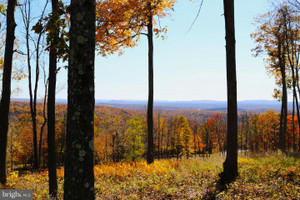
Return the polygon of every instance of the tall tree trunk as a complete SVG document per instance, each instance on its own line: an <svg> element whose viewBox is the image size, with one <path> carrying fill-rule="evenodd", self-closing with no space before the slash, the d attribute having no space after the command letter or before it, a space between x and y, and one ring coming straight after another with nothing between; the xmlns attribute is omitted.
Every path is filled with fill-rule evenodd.
<svg viewBox="0 0 300 200"><path fill-rule="evenodd" d="M295 68L292 62L291 61L290 57L289 55L289 60L291 65L292 77L293 93L293 103L292 118L293 122L292 120L293 128L293 152L297 151L296 150L295 135L295 119L294 121L295 115L295 103L297 107L298 126L300 127L299 111L298 100L296 88L296 81L295 72Z"/></svg>
<svg viewBox="0 0 300 200"><path fill-rule="evenodd" d="M31 62L30 41L30 23L32 19L31 16L31 0L26 0L23 4L22 14L25 27L26 35L27 64L28 70L28 83L29 91L30 103L29 101L30 107L30 112L32 121L33 139L33 150L34 154L33 163L33 168L34 170L38 169L38 147L37 140L36 109L36 103L37 93L39 74L39 66L38 62L39 52L38 45L39 47L39 41L41 38L41 34L40 32L39 37L36 46L36 57L37 61L36 66L36 77L34 90L33 92L32 81L32 71Z"/></svg>
<svg viewBox="0 0 300 200"><path fill-rule="evenodd" d="M11 140L10 145L11 153L10 151L11 157L11 170L12 172L14 168L13 163L14 165L14 158L13 160L14 156L13 139L13 133L11 130L10 137L10 142Z"/></svg>
<svg viewBox="0 0 300 200"><path fill-rule="evenodd" d="M158 119L157 123L158 121L157 127L158 125L157 138L157 158L160 159L160 145L161 147L160 142L161 135L160 128L160 115L158 112Z"/></svg>
<svg viewBox="0 0 300 200"><path fill-rule="evenodd" d="M58 40L58 31L56 28L55 31L53 41L51 44L49 56L49 75L48 102L47 107L48 113L47 111L48 119L48 138L47 136L48 144L48 168L49 174L48 172L49 180L49 196L52 198L56 198L57 194L57 173L56 169L57 163L56 151L55 126L55 103L56 81L57 59L57 53L56 46L54 42ZM52 15L55 19L58 18L58 0L52 0Z"/></svg>
<svg viewBox="0 0 300 200"><path fill-rule="evenodd" d="M250 118L246 112L246 133L245 138L246 136L245 141L245 151L246 149L245 154L247 154L248 148L248 135L250 131L249 128L249 122Z"/></svg>
<svg viewBox="0 0 300 200"><path fill-rule="evenodd" d="M294 153L295 151L295 146L296 148L295 144L296 146L295 139L295 92L292 93L294 93L293 96L293 101L292 116L292 147Z"/></svg>
<svg viewBox="0 0 300 200"><path fill-rule="evenodd" d="M234 15L234 0L223 0L224 4L225 25L226 29L226 48L227 82L227 100L228 105L227 136L227 150L226 159L223 165L223 171L220 175L220 179L221 183L227 183L233 181L238 176L237 153L237 106L236 69L235 43L235 38Z"/></svg>
<svg viewBox="0 0 300 200"><path fill-rule="evenodd" d="M292 30L291 19L291 13L285 8L280 8L283 19L284 17L284 22L285 42L285 48L287 49L282 51L287 53L287 57L289 62L292 73L292 80L293 100L293 128L293 151L295 151L295 124L294 120L295 112L295 100L298 108L298 100L296 92L296 79L297 71L295 68L299 67L298 66L297 46L295 43L295 38L297 38L297 36L294 37L294 31ZM300 126L300 120L298 117L298 122ZM284 137L284 143L286 139Z"/></svg>
<svg viewBox="0 0 300 200"><path fill-rule="evenodd" d="M148 100L147 115L148 135L148 139L147 158L147 163L150 164L154 162L154 153L153 132L153 89L154 85L153 76L153 24L152 20L153 16L152 15L151 5L149 2L149 21L147 26L148 34L148 49L149 47L148 58L148 85L149 89L148 90Z"/></svg>
<svg viewBox="0 0 300 200"><path fill-rule="evenodd" d="M33 169L37 169L38 167L38 156L37 139L36 120L36 114L33 103L32 87L32 79L31 70L30 55L29 36L29 25L28 23L28 28L26 28L26 41L27 55L28 73L29 88L30 104L30 112L32 121L33 137L33 143L34 149L33 147L34 154L34 158Z"/></svg>
<svg viewBox="0 0 300 200"><path fill-rule="evenodd" d="M45 132L45 127L47 123L46 109L47 99L48 82L46 79L46 73L44 68L43 67L44 75L44 81L45 91L44 95L43 110L43 122L41 127L40 128L40 132L39 147L39 151L38 149L39 154L37 155L39 155L38 160L41 165L42 153L43 136L44 130Z"/></svg>
<svg viewBox="0 0 300 200"><path fill-rule="evenodd" d="M299 73L298 69L299 71L298 67L295 68L296 72L296 81L297 91L300 98L300 93L299 78ZM300 132L300 113L299 109L298 96L296 96L296 104L297 114L298 120L299 130ZM298 146L298 150L300 153L300 138L299 136Z"/></svg>
<svg viewBox="0 0 300 200"><path fill-rule="evenodd" d="M299 103L297 94L297 90L295 89L294 97L295 99L295 105L297 113L298 128L299 131L300 129L300 118ZM299 138L299 149L300 147L300 136ZM295 145L295 149L297 149L296 144ZM297 81L296 83L297 86ZM297 80L297 78L295 79Z"/></svg>
<svg viewBox="0 0 300 200"><path fill-rule="evenodd" d="M284 56L282 56L282 52L284 52L282 47L280 38L278 38L278 43L279 61L279 65L282 78L282 110L281 117L282 117L280 126L279 139L279 147L282 152L285 153L286 149L285 139L287 126L287 95L286 76L286 72L284 60L285 60Z"/></svg>
<svg viewBox="0 0 300 200"><path fill-rule="evenodd" d="M33 106L32 119L33 130L34 150L34 164L33 169L39 169L40 167L39 157L38 144L37 139L38 141L37 122L37 94L39 82L39 46L41 37L41 33L40 32L38 39L36 49L36 58L35 81L34 86L33 103L32 101Z"/></svg>
<svg viewBox="0 0 300 200"><path fill-rule="evenodd" d="M13 49L15 37L15 29L16 25L14 17L14 13L16 4L16 0L9 0L7 10L7 22L6 20L7 25L6 40L4 60L4 65L2 85L2 94L0 108L0 183L5 184L6 182L6 156L7 141L8 133L9 119L8 119L10 103L11 95L11 77L12 69L13 53Z"/></svg>
<svg viewBox="0 0 300 200"><path fill-rule="evenodd" d="M94 85L94 70L95 48L95 0L71 0L70 8L71 14L70 43L70 49L68 75L68 108L67 125L66 148L65 170L64 197L65 200L90 200L95 199L94 184L94 110L95 106Z"/></svg>
<svg viewBox="0 0 300 200"><path fill-rule="evenodd" d="M38 164L39 162L41 166L42 150L43 139L43 135L45 128L46 124L47 124L46 112L45 108L46 110L46 104L47 100L46 93L45 91L45 96L43 106L43 122L41 127L40 128L40 135L39 142L38 153L39 151L38 158ZM47 90L47 85L45 89Z"/></svg>
<svg viewBox="0 0 300 200"><path fill-rule="evenodd" d="M287 125L287 90L285 74L285 69L282 69L282 74L283 78L282 79L283 88L282 105L282 113L283 121L282 128L280 132L279 139L279 147L282 152L285 153L286 149L286 145L285 140Z"/></svg>

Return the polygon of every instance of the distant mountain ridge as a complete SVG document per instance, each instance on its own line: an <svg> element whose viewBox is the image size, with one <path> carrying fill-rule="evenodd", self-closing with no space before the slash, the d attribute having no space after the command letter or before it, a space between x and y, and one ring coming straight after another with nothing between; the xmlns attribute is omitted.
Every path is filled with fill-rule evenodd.
<svg viewBox="0 0 300 200"><path fill-rule="evenodd" d="M225 111L227 108L227 101L204 100L182 101L174 101L158 100L154 102L154 107L158 108L173 109L194 109L212 111ZM247 100L243 101L238 101L238 110L273 110L277 111L281 109L281 103L275 100ZM96 104L112 106L126 108L135 107L143 107L147 105L147 100L96 100ZM289 108L292 108L292 102L289 102Z"/></svg>
<svg viewBox="0 0 300 200"><path fill-rule="evenodd" d="M179 101L156 100L154 104L155 109L193 109L211 111L226 111L227 107L227 101L205 100ZM246 100L242 101L238 101L238 108L240 111L245 110L257 110L264 111L269 110L280 111L281 107L281 103L275 100ZM96 105L102 105L114 107L134 109L145 109L147 105L147 100L95 100ZM13 101L29 102L29 99L21 98L15 98L11 100ZM56 99L56 103L60 103L64 104L68 103L66 99ZM292 102L288 102L288 106L290 110L292 107ZM39 99L39 103L43 100Z"/></svg>

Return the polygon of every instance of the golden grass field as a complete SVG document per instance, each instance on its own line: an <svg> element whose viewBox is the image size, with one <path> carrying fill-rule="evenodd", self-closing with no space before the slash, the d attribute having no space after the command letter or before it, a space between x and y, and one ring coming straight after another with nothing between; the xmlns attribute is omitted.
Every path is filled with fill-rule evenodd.
<svg viewBox="0 0 300 200"><path fill-rule="evenodd" d="M107 165L99 165L95 166L95 187L96 199L124 199L128 200L133 199L235 199L300 199L300 158L283 156L279 154L267 156L239 156L239 176L236 181L226 187L228 188L222 192L217 189L218 173L222 172L222 164L225 159L217 154L215 154L208 158L196 158L184 159L177 161L176 159L162 160L156 160L152 165L147 165L145 161L135 162L127 162L115 163ZM36 173L29 173L24 175L20 175L16 172L11 172L8 177L7 188L24 189L33 189L34 199L48 199L48 182L47 171ZM64 172L61 167L58 172L59 199L63 199L63 178Z"/></svg>

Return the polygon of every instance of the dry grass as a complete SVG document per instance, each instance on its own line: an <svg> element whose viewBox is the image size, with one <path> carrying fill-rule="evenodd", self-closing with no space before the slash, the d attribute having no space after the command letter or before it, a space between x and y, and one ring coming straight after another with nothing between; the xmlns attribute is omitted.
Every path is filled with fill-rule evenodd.
<svg viewBox="0 0 300 200"><path fill-rule="evenodd" d="M135 163L129 162L95 166L95 190L97 199L169 199L300 199L300 158L286 157L282 155L276 155L260 157L247 157L243 156L239 158L239 171L240 175L236 181L228 186L227 190L219 193L216 189L216 184L224 158L218 155L214 155L209 158L193 158L188 160L184 159L179 161L173 159L156 161L151 166L147 165L144 161ZM34 199L48 199L48 184L47 171L19 176L17 172L10 173L6 187L20 189L34 189ZM59 198L62 199L63 194L63 169L58 169Z"/></svg>

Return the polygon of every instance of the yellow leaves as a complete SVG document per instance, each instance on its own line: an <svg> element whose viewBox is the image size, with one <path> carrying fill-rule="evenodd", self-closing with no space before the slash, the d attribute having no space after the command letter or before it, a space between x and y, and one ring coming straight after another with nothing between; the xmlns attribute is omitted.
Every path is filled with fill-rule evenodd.
<svg viewBox="0 0 300 200"><path fill-rule="evenodd" d="M138 162L125 162L117 163L106 165L98 165L94 167L95 178L96 177L103 177L118 178L126 176L132 177L135 174L137 174L159 175L160 176L169 173L173 170L179 167L179 162L177 161L167 160L163 160L161 161L156 161L151 165L147 165L146 161Z"/></svg>
<svg viewBox="0 0 300 200"><path fill-rule="evenodd" d="M12 180L16 180L19 176L17 171L12 171L14 172L10 172L8 176L8 181Z"/></svg>
<svg viewBox="0 0 300 200"><path fill-rule="evenodd" d="M97 18L96 35L96 47L100 55L106 56L117 52L120 55L122 55L125 48L131 48L135 46L140 39L140 35L145 31L149 16L150 12L154 16L161 18L168 16L176 0L165 0L161 1L153 0L108 0L106 1L98 1L96 7ZM156 28L153 30L157 38L160 37L164 40L166 38L164 34L168 33L166 27L162 28ZM153 19L153 23L156 27L157 22ZM149 2L151 5L151 10L149 10Z"/></svg>
<svg viewBox="0 0 300 200"><path fill-rule="evenodd" d="M167 28L165 27L161 29L155 28L153 29L154 35L155 33L156 38L161 38L163 40L167 39L166 38L166 36L165 36L167 33Z"/></svg>
<svg viewBox="0 0 300 200"><path fill-rule="evenodd" d="M215 154L206 159L194 158L188 160L182 159L180 161L170 160L158 160L148 166L146 162L123 162L106 165L98 165L94 167L95 175L95 195L96 199L205 199L207 193L216 194L216 199L300 199L299 184L300 176L299 159L293 158L286 156L279 156L251 157L247 156L239 158L239 169L240 175L236 181L227 186L226 190L220 193L216 189L216 184L223 160L225 159ZM20 176L15 172L9 174L7 188L28 189L33 189L34 199L48 199L48 180L47 171L37 173L30 173ZM58 199L63 199L63 169L58 169Z"/></svg>
<svg viewBox="0 0 300 200"><path fill-rule="evenodd" d="M26 78L26 74L23 69L21 65L22 62L24 58L19 54L17 53L15 53L13 58L14 62L13 63L12 76L12 80L16 81L20 81L22 79ZM5 41L6 33L3 33L0 37L0 43L4 45L0 45L0 80L2 80L2 72L4 65L4 55ZM15 39L14 44L14 49L19 49L19 40L17 39ZM18 89L17 89L12 93L18 93ZM18 62L15 62L16 61Z"/></svg>

